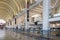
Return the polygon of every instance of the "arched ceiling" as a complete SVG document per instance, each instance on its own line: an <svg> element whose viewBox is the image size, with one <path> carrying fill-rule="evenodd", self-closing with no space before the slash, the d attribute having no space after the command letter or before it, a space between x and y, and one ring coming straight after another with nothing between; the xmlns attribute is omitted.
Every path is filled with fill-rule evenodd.
<svg viewBox="0 0 60 40"><path fill-rule="evenodd" d="M6 21L10 19L12 19L14 13L14 15L17 15L18 12L19 14L20 10L21 12L23 8L24 10L26 3L27 0L0 0L0 19L4 19ZM30 0L30 3L32 3L36 0Z"/></svg>
<svg viewBox="0 0 60 40"><path fill-rule="evenodd" d="M26 3L27 0L0 0L0 19L4 19L6 21L12 18L14 13L14 15L17 15L17 13L21 12L23 8L24 10ZM43 4L42 6L42 3L40 3L39 6L35 7L37 8L32 9L33 12L35 12L39 13L41 9L41 11L42 12L41 8L42 9ZM52 0L52 4L50 5L54 6L56 2L56 0ZM35 0L30 0L30 2L31 4L35 2ZM58 1L58 6L60 3L60 1Z"/></svg>
<svg viewBox="0 0 60 40"><path fill-rule="evenodd" d="M25 1L27 0L0 0L0 19L3 19L7 21L7 20L12 18L13 14L16 15L17 15L18 12L22 11L23 8L25 8Z"/></svg>

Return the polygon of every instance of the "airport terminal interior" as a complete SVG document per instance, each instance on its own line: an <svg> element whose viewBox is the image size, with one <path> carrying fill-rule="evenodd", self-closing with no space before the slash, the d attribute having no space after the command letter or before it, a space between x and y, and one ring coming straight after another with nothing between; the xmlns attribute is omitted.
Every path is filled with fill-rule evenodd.
<svg viewBox="0 0 60 40"><path fill-rule="evenodd" d="M0 40L60 40L60 0L0 0Z"/></svg>

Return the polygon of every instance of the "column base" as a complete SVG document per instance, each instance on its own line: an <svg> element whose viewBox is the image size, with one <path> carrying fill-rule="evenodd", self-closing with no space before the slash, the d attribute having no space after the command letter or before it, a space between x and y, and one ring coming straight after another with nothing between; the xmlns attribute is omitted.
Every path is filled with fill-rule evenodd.
<svg viewBox="0 0 60 40"><path fill-rule="evenodd" d="M45 37L50 37L50 30L42 30L42 36Z"/></svg>

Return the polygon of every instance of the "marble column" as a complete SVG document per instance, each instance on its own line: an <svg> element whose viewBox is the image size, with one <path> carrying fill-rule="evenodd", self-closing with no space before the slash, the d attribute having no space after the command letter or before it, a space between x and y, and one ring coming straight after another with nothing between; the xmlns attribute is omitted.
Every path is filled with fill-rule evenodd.
<svg viewBox="0 0 60 40"><path fill-rule="evenodd" d="M50 30L49 24L49 20L50 8L50 1L52 0L43 0L43 22L42 33L44 37L44 35L48 36L50 34L48 34Z"/></svg>

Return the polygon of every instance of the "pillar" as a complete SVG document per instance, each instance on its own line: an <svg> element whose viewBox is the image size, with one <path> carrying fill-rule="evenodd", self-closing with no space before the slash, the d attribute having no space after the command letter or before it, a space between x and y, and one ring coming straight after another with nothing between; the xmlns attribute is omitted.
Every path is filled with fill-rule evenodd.
<svg viewBox="0 0 60 40"><path fill-rule="evenodd" d="M49 24L49 20L50 8L50 0L43 0L43 26L42 30L43 32L42 33L46 35L48 35L48 34L50 30ZM44 36L44 35L43 34L43 36Z"/></svg>
<svg viewBox="0 0 60 40"><path fill-rule="evenodd" d="M16 18L14 18L15 20L15 25L16 23Z"/></svg>
<svg viewBox="0 0 60 40"><path fill-rule="evenodd" d="M27 9L26 12L26 17L25 18L26 22L25 25L26 23L25 28L28 29L29 25L29 8L30 0L27 0L26 9Z"/></svg>

